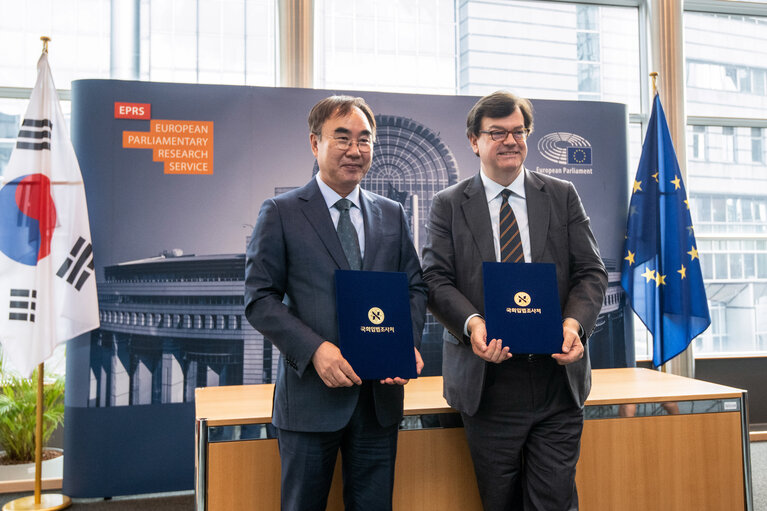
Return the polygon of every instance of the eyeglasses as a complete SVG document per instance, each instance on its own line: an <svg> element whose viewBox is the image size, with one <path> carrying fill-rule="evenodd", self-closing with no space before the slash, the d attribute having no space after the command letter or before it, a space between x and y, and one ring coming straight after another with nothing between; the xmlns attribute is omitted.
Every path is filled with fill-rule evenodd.
<svg viewBox="0 0 767 511"><path fill-rule="evenodd" d="M524 141L530 133L530 129L526 128L521 129L517 129L513 131L509 131L504 129L484 130L480 130L479 133L484 133L489 135L493 141L502 141L506 140L510 132L512 136L516 141Z"/></svg>
<svg viewBox="0 0 767 511"><path fill-rule="evenodd" d="M367 153L372 150L373 142L369 137L361 137L356 140L353 140L345 136L341 136L339 137L331 137L334 142L335 149L336 148L343 151L347 151L355 142L360 153Z"/></svg>

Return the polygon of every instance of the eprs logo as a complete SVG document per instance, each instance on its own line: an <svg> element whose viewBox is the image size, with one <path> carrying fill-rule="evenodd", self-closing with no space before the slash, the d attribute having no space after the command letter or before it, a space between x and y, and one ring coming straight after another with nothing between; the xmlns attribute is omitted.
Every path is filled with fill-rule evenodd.
<svg viewBox="0 0 767 511"><path fill-rule="evenodd" d="M151 119L151 104L145 103L138 103L116 102L114 104L114 117L117 119L136 119L147 120Z"/></svg>

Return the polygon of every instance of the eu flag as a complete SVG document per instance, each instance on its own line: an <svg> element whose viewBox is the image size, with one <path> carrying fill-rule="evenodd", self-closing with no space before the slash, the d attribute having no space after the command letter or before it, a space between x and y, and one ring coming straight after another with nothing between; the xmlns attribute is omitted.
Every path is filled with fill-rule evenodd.
<svg viewBox="0 0 767 511"><path fill-rule="evenodd" d="M633 309L653 336L653 363L657 368L686 349L690 342L710 325L710 319L700 263L685 188L659 96L655 95L651 116L631 197L621 281Z"/></svg>
<svg viewBox="0 0 767 511"><path fill-rule="evenodd" d="M567 164L592 165L592 147L567 147Z"/></svg>

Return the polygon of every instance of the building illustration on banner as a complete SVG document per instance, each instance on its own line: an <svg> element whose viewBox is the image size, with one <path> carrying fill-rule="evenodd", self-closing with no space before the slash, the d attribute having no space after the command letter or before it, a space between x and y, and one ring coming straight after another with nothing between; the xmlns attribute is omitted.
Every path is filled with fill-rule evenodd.
<svg viewBox="0 0 767 511"><path fill-rule="evenodd" d="M243 315L244 254L198 256L169 251L160 256L106 267L104 279L98 282L101 328L91 333L91 381L89 407L97 407L192 402L195 387L269 382L275 373L277 358L272 356L271 344L263 342L263 336L252 328Z"/></svg>
<svg viewBox="0 0 767 511"><path fill-rule="evenodd" d="M101 328L91 334L91 381L88 407L103 407L192 402L195 387L207 386L270 383L276 374L279 352L245 319L243 307L245 254L187 255L171 250L154 257L104 267L104 277L98 281ZM400 202L403 206L419 253L426 239L426 224L434 193L458 182L459 170L455 157L438 133L415 120L402 116L378 115L376 146L371 168L361 184L363 188ZM608 347L613 336L623 332L622 296L614 263L608 266L611 278L605 303L590 344ZM592 158L590 144L580 136L564 133L552 133L541 139L542 155L556 164L575 165L572 158ZM425 363L424 375L441 374L443 327L428 313L422 340L421 352ZM294 188L287 186L276 186L274 196ZM583 153L571 154L573 146ZM319 171L315 162L312 176Z"/></svg>
<svg viewBox="0 0 767 511"><path fill-rule="evenodd" d="M189 402L194 401L194 389L199 386L270 383L276 373L279 352L245 319L243 307L245 254L211 255L187 255L167 251L156 257L109 266L104 269L104 278L98 282L102 327L91 336L91 378L89 407L100 407ZM425 239L425 225L433 194L458 181L458 166L453 154L437 133L417 121L403 117L378 115L377 140L372 166L362 184L364 188L402 203L419 250ZM433 374L441 370L442 327L429 315L422 342L422 355ZM275 187L275 195L288 191L293 187Z"/></svg>

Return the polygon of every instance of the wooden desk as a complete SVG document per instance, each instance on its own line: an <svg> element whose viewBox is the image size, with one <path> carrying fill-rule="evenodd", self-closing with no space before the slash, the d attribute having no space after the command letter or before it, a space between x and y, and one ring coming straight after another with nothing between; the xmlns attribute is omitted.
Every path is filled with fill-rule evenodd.
<svg viewBox="0 0 767 511"><path fill-rule="evenodd" d="M593 388L586 405L586 416L577 479L581 508L587 510L701 510L752 509L745 391L645 369L593 370ZM269 435L273 385L199 388L196 392L197 488L196 510L279 509L279 458L276 440ZM481 510L471 459L461 427L425 428L454 412L442 398L442 377L424 377L407 384L405 396L405 418L399 437L395 478L394 509L399 510ZM342 509L340 467L337 463L328 510Z"/></svg>

